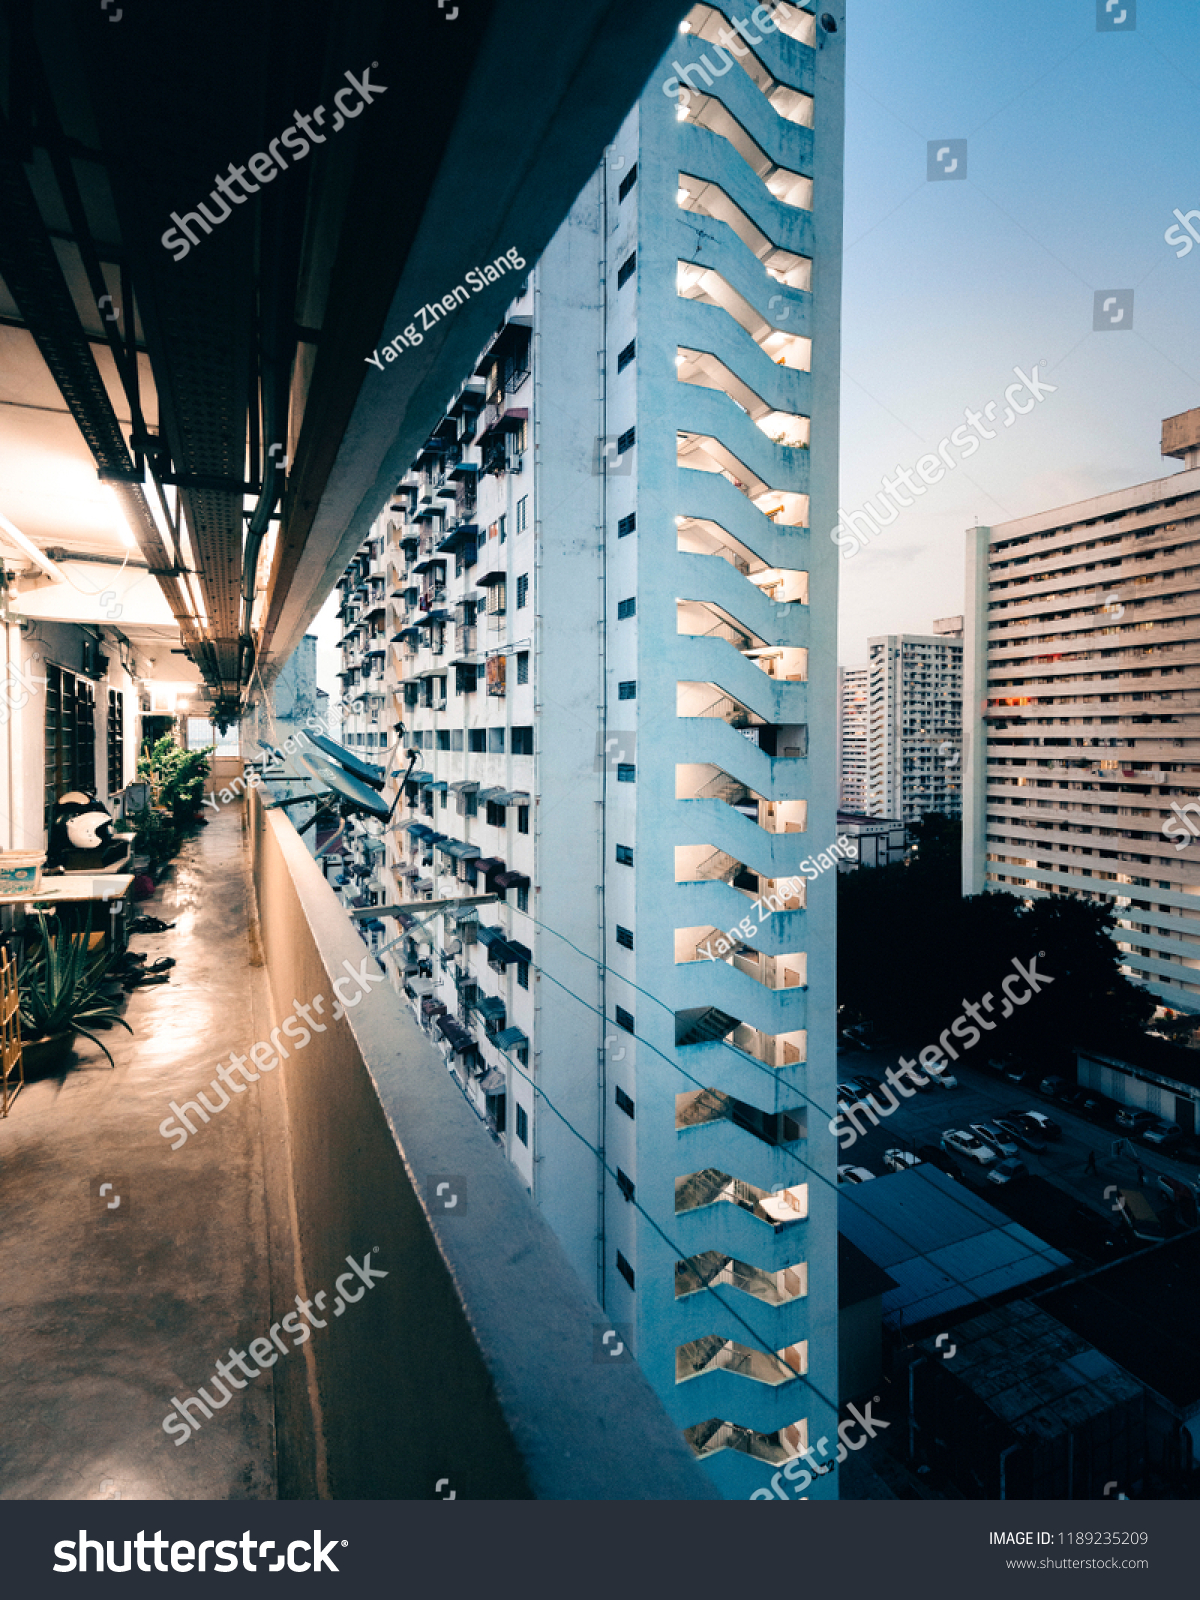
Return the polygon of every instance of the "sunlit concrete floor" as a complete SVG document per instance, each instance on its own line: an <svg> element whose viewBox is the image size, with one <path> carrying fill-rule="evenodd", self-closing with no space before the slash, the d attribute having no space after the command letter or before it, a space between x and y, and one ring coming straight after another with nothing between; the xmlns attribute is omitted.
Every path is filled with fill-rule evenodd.
<svg viewBox="0 0 1200 1600"><path fill-rule="evenodd" d="M271 1323L271 1259L285 1286L290 1272L286 1192L278 1183L286 1130L279 1089L266 1078L232 1101L178 1151L158 1132L171 1100L193 1099L233 1050L243 1053L271 1027L252 927L241 806L228 806L187 844L153 899L137 908L176 923L172 932L132 936L132 949L176 957L169 984L135 991L125 1012L134 1034L116 1028L102 1035L117 1062L113 1072L99 1050L80 1038L71 1067L25 1087L0 1127L0 1499L270 1499L279 1493L274 1384L306 1385L300 1356L287 1376L265 1372L179 1446L161 1428L174 1396L185 1397L210 1380L216 1361L264 1333ZM286 1198L269 1207L268 1189Z"/></svg>

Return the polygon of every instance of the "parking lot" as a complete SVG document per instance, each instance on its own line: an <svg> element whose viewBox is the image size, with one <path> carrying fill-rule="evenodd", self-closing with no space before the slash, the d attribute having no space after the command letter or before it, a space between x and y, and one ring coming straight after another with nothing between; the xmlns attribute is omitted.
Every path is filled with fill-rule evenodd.
<svg viewBox="0 0 1200 1600"><path fill-rule="evenodd" d="M1104 1190L1113 1186L1141 1189L1157 1212L1169 1206L1154 1180L1161 1173L1181 1180L1196 1190L1197 1161L1164 1154L1129 1141L1126 1131L1107 1122L1094 1122L1039 1094L1036 1086L1016 1086L981 1059L974 1065L965 1057L950 1067L959 1085L951 1090L935 1085L906 1099L874 1128L861 1112L856 1123L866 1131L848 1147L844 1131L839 1142L838 1164L862 1165L878 1177L884 1175L883 1153L892 1148L914 1150L922 1144L938 1145L943 1132L1037 1109L1062 1127L1063 1139L1047 1143L1042 1152L1019 1149L1019 1159L1036 1175L1102 1214L1111 1215L1115 1197ZM914 1060L916 1048L839 1049L838 1059L839 1081L861 1073L884 1081L888 1067L898 1067L901 1056ZM993 1199L1001 1190L985 1181L987 1169L957 1154L953 1159L967 1180ZM1113 1154L1114 1143L1124 1137L1127 1143L1121 1154ZM1096 1156L1096 1174L1086 1171L1091 1152ZM1139 1163L1146 1181L1138 1181Z"/></svg>

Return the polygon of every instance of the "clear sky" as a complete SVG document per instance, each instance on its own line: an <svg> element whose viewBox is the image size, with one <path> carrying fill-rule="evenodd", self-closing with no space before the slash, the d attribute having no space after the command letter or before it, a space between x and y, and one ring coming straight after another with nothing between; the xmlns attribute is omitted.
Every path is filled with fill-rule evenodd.
<svg viewBox="0 0 1200 1600"><path fill-rule="evenodd" d="M1132 15L1120 32L1097 32L1095 0L906 0L851 0L848 7L841 503L848 510L880 491L882 477L934 451L971 409L1000 402L1014 370L1037 363L1056 390L932 486L868 547L841 565L841 661L862 663L869 635L928 631L931 619L963 610L963 528L1002 521L1175 472L1182 464L1159 456L1160 419L1200 404L1200 244L1182 259L1163 239L1174 212L1200 207L1200 2L1186 0L1117 0ZM1133 289L1132 329L1093 332L1094 292ZM967 178L927 181L927 144L967 139Z"/></svg>

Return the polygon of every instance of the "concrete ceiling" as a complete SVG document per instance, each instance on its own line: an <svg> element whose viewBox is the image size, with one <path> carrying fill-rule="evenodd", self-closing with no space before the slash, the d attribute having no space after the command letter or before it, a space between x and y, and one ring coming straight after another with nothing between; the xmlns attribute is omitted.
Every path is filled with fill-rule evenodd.
<svg viewBox="0 0 1200 1600"><path fill-rule="evenodd" d="M504 311L516 277L479 292L380 373L366 357L479 266L514 248L530 266L553 234L667 44L685 7L677 0L584 0L569 9L545 0L470 0L448 8L380 0L208 0L196 7L127 0L114 9L79 0L4 0L0 37L0 512L32 545L65 561L76 596L121 568L133 620L159 627L164 609L214 696L235 704L252 678L268 684L305 631L372 520ZM283 169L177 261L178 244L161 242L173 219L211 201L216 178L272 147ZM279 157L281 137L321 107L306 156ZM29 564L27 545L0 528L0 554L10 568ZM147 584L158 585L164 606L146 609ZM376 88L364 106L347 76ZM63 589L64 615L80 607Z"/></svg>

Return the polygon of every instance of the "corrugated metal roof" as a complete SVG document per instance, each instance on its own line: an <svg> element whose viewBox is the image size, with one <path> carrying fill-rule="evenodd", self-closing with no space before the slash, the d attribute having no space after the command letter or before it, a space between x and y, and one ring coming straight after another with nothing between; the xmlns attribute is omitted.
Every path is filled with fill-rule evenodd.
<svg viewBox="0 0 1200 1600"><path fill-rule="evenodd" d="M849 1240L896 1281L882 1301L885 1322L909 1326L1041 1278L1069 1263L1069 1259L928 1163L839 1192L839 1227Z"/></svg>

